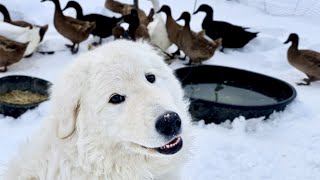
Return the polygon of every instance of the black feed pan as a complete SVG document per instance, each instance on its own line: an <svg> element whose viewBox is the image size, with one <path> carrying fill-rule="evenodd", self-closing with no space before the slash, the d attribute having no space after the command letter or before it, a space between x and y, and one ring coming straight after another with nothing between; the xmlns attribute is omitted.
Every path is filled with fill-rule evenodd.
<svg viewBox="0 0 320 180"><path fill-rule="evenodd" d="M13 75L15 76L8 76L1 78L0 79L0 93L6 93L15 90L19 90L26 91L26 90L43 95L49 96L48 90L51 85L51 83L45 80L33 77L27 76ZM16 118L18 117L27 111L27 110L32 109L38 106L43 101L35 103L23 105L18 104L14 104L3 102L0 101L0 114L2 114L6 116L10 116Z"/></svg>
<svg viewBox="0 0 320 180"><path fill-rule="evenodd" d="M247 118L252 118L265 116L267 118L275 111L281 111L285 109L286 105L293 101L296 96L296 91L290 84L275 78L252 72L228 67L209 65L200 65L202 66L180 68L175 71L177 77L185 88L188 85L196 84L215 83L235 87L252 91L271 97L275 100L274 103L267 103L263 105L248 105L230 104L205 100L204 99L190 98L191 103L190 107L190 111L195 121L196 120L203 120L207 123L214 123L218 124L227 120L232 120L237 117L242 116Z"/></svg>

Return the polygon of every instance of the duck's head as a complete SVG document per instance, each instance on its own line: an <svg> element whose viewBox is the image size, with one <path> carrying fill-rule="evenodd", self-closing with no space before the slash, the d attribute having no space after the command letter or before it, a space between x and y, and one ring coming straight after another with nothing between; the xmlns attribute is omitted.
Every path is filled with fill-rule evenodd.
<svg viewBox="0 0 320 180"><path fill-rule="evenodd" d="M134 17L138 17L138 11L136 9L132 9L130 15Z"/></svg>
<svg viewBox="0 0 320 180"><path fill-rule="evenodd" d="M63 11L69 8L75 8L75 9L79 8L80 5L78 5L80 4L74 1L68 1L67 5L65 7L62 11Z"/></svg>
<svg viewBox="0 0 320 180"><path fill-rule="evenodd" d="M196 13L201 12L212 13L213 12L213 8L210 6L206 4L204 4L200 5L200 7L192 14L198 14Z"/></svg>
<svg viewBox="0 0 320 180"><path fill-rule="evenodd" d="M157 10L157 13L164 12L168 15L171 14L171 8L167 5L163 5L159 10L158 12Z"/></svg>
<svg viewBox="0 0 320 180"><path fill-rule="evenodd" d="M285 44L289 43L290 42L298 42L299 38L299 36L295 33L291 33L288 38L284 43Z"/></svg>
<svg viewBox="0 0 320 180"><path fill-rule="evenodd" d="M181 15L176 21L182 20L182 19L186 21L186 22L190 22L191 16L189 12L184 11Z"/></svg>

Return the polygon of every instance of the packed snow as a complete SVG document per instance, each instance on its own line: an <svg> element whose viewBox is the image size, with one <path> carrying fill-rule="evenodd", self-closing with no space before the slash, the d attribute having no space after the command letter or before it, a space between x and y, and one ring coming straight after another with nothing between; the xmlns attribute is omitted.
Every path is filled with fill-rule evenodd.
<svg viewBox="0 0 320 180"><path fill-rule="evenodd" d="M231 1L221 0L198 0L197 6L205 2L213 6L215 19L220 20L247 27L251 27L250 31L254 32L259 31L258 37L249 43L245 48L237 50L226 49L225 54L217 51L212 59L203 63L235 67L248 70L272 76L288 82L296 88L298 95L295 101L288 106L285 111L272 114L269 120L264 121L260 118L246 120L242 117L237 118L231 123L205 125L201 122L196 124L196 135L194 140L193 155L182 171L182 179L213 180L311 180L320 179L320 114L320 92L320 81L312 83L311 86L297 86L295 82L299 82L306 76L288 63L286 55L288 46L283 44L292 31L300 35L300 48L320 51L320 16L305 15L293 16L274 16L260 8L250 6L250 0ZM53 55L45 55L37 54L9 67L8 72L0 74L0 77L14 74L35 76L54 82L66 66L78 56L72 55L65 45L68 41L57 33L52 23L54 7L52 2L40 3L40 0L0 0L2 4L6 5L12 15L12 19L23 19L39 25L50 24L49 30L39 48L43 50L53 50L58 51ZM37 109L29 111L17 119L0 115L0 173L6 167L6 163L14 156L20 144L26 140L38 127L50 107L50 102L44 102ZM85 0L77 0L83 7L85 13L100 13L110 16L120 17L104 8L104 0L89 1ZM194 1L180 1L160 0L160 4L167 4L171 6L174 18L178 18L182 11L194 12ZM192 16L191 26L194 31L200 31L203 13ZM87 51L87 45L95 40L91 37L85 42L81 44L79 54ZM140 6L148 13L152 3L144 0L140 0ZM182 67L184 62L177 60L170 66L174 69ZM74 17L75 12L68 9L65 13ZM66 4L67 0L61 0L62 7ZM132 3L130 0L120 1ZM103 42L108 43L112 38ZM289 3L284 1L284 5Z"/></svg>

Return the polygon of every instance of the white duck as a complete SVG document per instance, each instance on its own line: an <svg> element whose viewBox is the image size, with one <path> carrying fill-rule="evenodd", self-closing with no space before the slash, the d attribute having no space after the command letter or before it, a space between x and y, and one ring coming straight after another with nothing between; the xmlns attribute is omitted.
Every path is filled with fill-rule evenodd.
<svg viewBox="0 0 320 180"><path fill-rule="evenodd" d="M151 41L152 44L154 44L160 48L161 50L166 51L172 44L173 43L169 40L168 35L166 28L165 23L160 13L155 13L153 17L154 20L147 25L149 26L147 26ZM152 2L154 11L156 12L160 10L159 1L157 0L149 0Z"/></svg>
<svg viewBox="0 0 320 180"><path fill-rule="evenodd" d="M41 28L37 26L33 26L32 28L28 27L21 27L17 26L4 22L0 22L0 35L5 37L11 40L23 43L29 42L29 43L25 52L23 56L26 57L31 56L34 51L35 51L39 44L41 39L40 34L40 30Z"/></svg>

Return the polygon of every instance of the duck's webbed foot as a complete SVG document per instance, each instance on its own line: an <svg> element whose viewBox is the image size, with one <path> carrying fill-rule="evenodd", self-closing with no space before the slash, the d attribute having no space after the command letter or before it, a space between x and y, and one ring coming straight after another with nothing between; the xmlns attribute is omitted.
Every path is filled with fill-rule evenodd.
<svg viewBox="0 0 320 180"><path fill-rule="evenodd" d="M313 80L309 78L305 78L301 80L305 82L302 82L296 84L300 86L302 85L305 86L311 85L310 84L312 81Z"/></svg>
<svg viewBox="0 0 320 180"><path fill-rule="evenodd" d="M67 47L71 49L71 53L74 54L76 54L78 52L79 48L79 44L75 43L71 44L73 45L65 44L66 46Z"/></svg>
<svg viewBox="0 0 320 180"><path fill-rule="evenodd" d="M319 79L313 76L308 75L307 74L308 78L305 78L301 80L305 82L303 83L304 82L300 83L297 83L297 85L306 85L304 86L310 85L311 82L319 80Z"/></svg>
<svg viewBox="0 0 320 180"><path fill-rule="evenodd" d="M74 54L76 54L78 52L79 48L79 44L74 44L73 48L71 49L71 53Z"/></svg>

